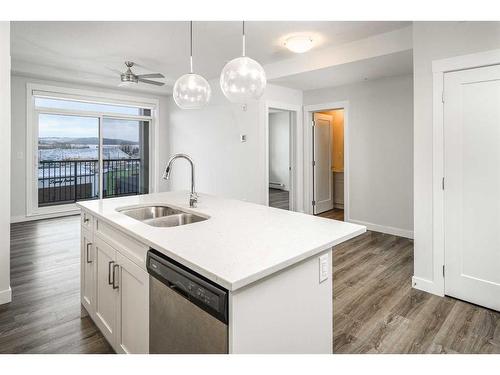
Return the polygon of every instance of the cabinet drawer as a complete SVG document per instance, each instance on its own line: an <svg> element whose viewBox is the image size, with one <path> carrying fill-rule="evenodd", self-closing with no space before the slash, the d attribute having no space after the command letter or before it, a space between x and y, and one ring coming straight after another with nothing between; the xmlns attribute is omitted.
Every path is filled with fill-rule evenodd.
<svg viewBox="0 0 500 375"><path fill-rule="evenodd" d="M141 243L130 236L120 231L102 220L96 219L96 230L95 235L112 246L117 249L140 267L144 270L146 270L146 258L149 247Z"/></svg>

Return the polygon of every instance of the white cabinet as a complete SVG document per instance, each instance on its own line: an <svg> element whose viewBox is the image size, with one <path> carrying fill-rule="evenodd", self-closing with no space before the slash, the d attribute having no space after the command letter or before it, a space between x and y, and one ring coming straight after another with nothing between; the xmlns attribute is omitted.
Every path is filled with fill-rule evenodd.
<svg viewBox="0 0 500 375"><path fill-rule="evenodd" d="M81 302L89 314L89 315L94 316L95 312L95 296L94 292L95 288L94 267L95 269L95 248L93 242L91 231L85 230L82 226L81 237Z"/></svg>
<svg viewBox="0 0 500 375"><path fill-rule="evenodd" d="M120 290L117 309L117 326L121 328L117 332L117 351L125 353L149 353L149 274L145 272L126 257L117 252L117 264L119 264L119 286Z"/></svg>
<svg viewBox="0 0 500 375"><path fill-rule="evenodd" d="M103 241L96 237L95 251L96 257L96 269L95 267L96 284L95 322L108 341L113 345L115 336L116 320L117 309L116 308L118 296L118 290L115 281L115 287L113 284L113 277L116 273L115 250Z"/></svg>
<svg viewBox="0 0 500 375"><path fill-rule="evenodd" d="M117 353L129 353L140 354L149 352L149 275L146 270L124 255L129 253L127 249L117 249L106 241L96 232L83 225L82 219L81 259L82 263L81 282L81 302L98 327ZM86 212L86 217L90 222L95 221L98 226L98 219L90 217Z"/></svg>

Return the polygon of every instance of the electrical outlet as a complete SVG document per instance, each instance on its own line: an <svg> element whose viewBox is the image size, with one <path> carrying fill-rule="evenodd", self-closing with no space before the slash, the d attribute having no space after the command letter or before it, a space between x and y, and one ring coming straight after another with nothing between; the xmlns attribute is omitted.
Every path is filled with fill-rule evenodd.
<svg viewBox="0 0 500 375"><path fill-rule="evenodd" d="M320 283L328 279L329 271L329 254L327 253L319 257L319 281Z"/></svg>

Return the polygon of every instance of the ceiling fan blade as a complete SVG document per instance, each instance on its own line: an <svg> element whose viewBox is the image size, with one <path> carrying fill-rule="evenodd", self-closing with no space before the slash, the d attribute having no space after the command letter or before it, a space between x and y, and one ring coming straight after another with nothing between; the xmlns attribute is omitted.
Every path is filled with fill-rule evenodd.
<svg viewBox="0 0 500 375"><path fill-rule="evenodd" d="M160 82L139 78L138 77L138 81L141 82L148 84L156 85L158 86L162 86L166 83Z"/></svg>
<svg viewBox="0 0 500 375"><path fill-rule="evenodd" d="M139 78L165 78L163 74L159 73L152 73L150 74L142 74L136 76Z"/></svg>

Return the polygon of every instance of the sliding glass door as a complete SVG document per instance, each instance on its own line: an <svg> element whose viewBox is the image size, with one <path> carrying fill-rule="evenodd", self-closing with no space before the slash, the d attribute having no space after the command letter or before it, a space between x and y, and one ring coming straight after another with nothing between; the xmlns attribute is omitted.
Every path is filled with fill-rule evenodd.
<svg viewBox="0 0 500 375"><path fill-rule="evenodd" d="M38 138L37 151L38 167L37 174L38 206L41 207L73 203L80 200L93 199L99 198L99 127L100 119L95 117L40 113L38 117Z"/></svg>
<svg viewBox="0 0 500 375"><path fill-rule="evenodd" d="M34 141L36 166L34 184L36 193L34 197L34 209L49 209L54 206L70 205L78 201L149 193L150 187L150 137L151 109L62 99L42 98L35 97L35 114L37 129Z"/></svg>
<svg viewBox="0 0 500 375"><path fill-rule="evenodd" d="M127 195L144 194L148 193L149 183L149 121L134 120L119 118L107 118L103 118L102 135L102 166L103 176L102 189L104 198Z"/></svg>

